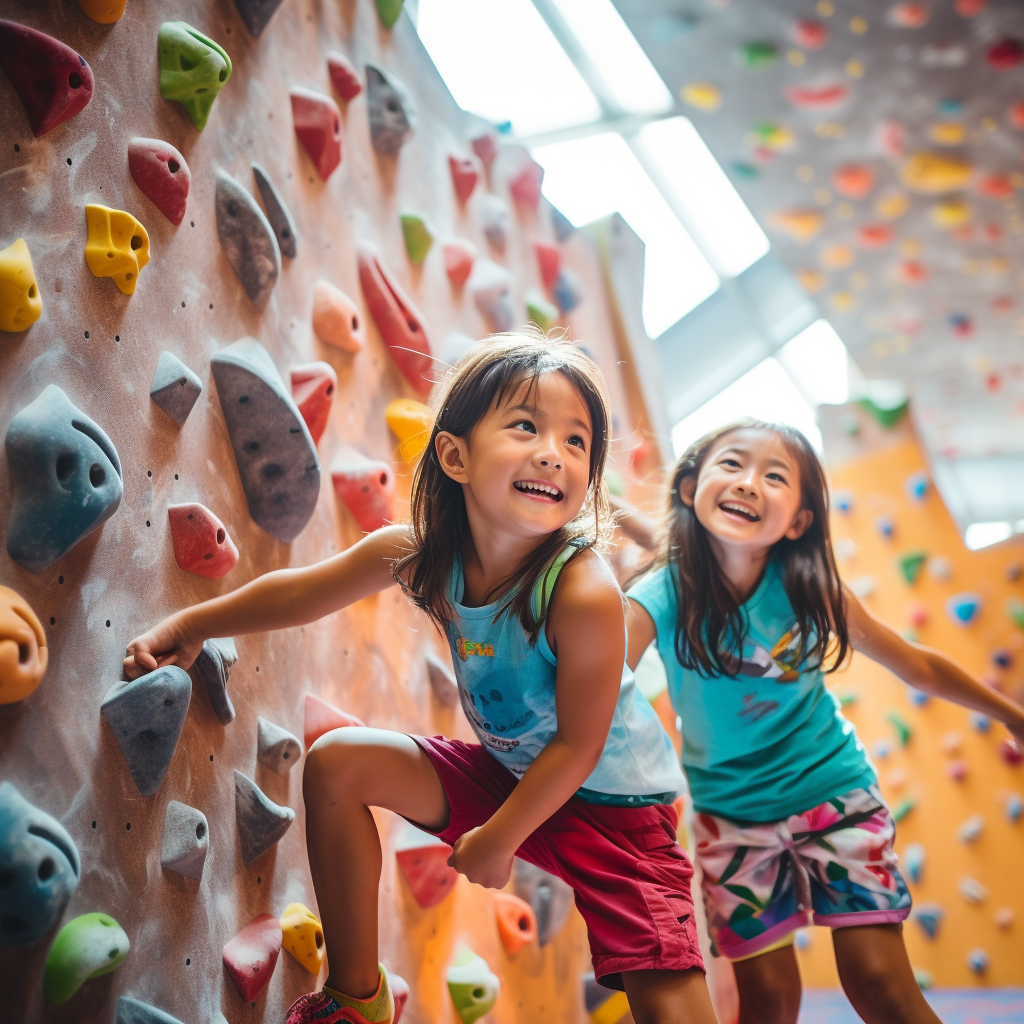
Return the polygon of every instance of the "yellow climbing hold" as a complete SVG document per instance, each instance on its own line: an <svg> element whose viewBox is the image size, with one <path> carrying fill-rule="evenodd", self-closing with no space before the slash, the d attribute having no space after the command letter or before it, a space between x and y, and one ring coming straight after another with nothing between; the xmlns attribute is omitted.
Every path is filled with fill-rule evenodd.
<svg viewBox="0 0 1024 1024"><path fill-rule="evenodd" d="M792 49L787 52L787 61L793 66L798 67L803 65L806 60L806 55L800 50Z"/></svg>
<svg viewBox="0 0 1024 1024"><path fill-rule="evenodd" d="M296 902L287 906L280 920L280 925L283 933L282 942L285 949L311 974L317 975L323 966L325 957L323 930L320 920L304 905Z"/></svg>
<svg viewBox="0 0 1024 1024"><path fill-rule="evenodd" d="M681 89L680 96L689 105L706 112L714 112L720 108L722 100L720 90L714 85L704 82L699 82L686 85Z"/></svg>
<svg viewBox="0 0 1024 1024"><path fill-rule="evenodd" d="M24 331L40 317L42 310L41 297L34 273L29 250L24 239L20 238L0 252L0 330L11 332Z"/></svg>
<svg viewBox="0 0 1024 1024"><path fill-rule="evenodd" d="M139 273L149 260L149 238L145 228L130 213L90 203L85 208L88 231L85 253L86 262L94 275L98 277L111 277L119 289L125 294L130 295L134 293Z"/></svg>
<svg viewBox="0 0 1024 1024"><path fill-rule="evenodd" d="M930 126L929 135L932 141L940 145L953 146L962 144L967 136L964 127L960 122L943 122Z"/></svg>
<svg viewBox="0 0 1024 1024"><path fill-rule="evenodd" d="M822 228L824 219L823 214L818 210L797 209L777 211L770 214L769 219L770 226L786 234L795 241L802 243L806 243L812 240Z"/></svg>
<svg viewBox="0 0 1024 1024"><path fill-rule="evenodd" d="M875 202L875 210L877 215L887 220L897 219L905 214L909 207L908 197L902 192L894 192L881 197Z"/></svg>
<svg viewBox="0 0 1024 1024"><path fill-rule="evenodd" d="M835 7L831 0L819 0L816 6L817 13L822 17L829 17L835 12Z"/></svg>
<svg viewBox="0 0 1024 1024"><path fill-rule="evenodd" d="M968 163L936 154L921 152L909 156L900 169L900 179L906 187L916 192L932 195L937 195L966 187L971 177L972 169Z"/></svg>
<svg viewBox="0 0 1024 1024"><path fill-rule="evenodd" d="M108 24L118 21L124 13L126 6L127 0L79 0L80 6L88 17L97 23Z"/></svg>
<svg viewBox="0 0 1024 1024"><path fill-rule="evenodd" d="M865 69L863 64L856 60L848 60L844 67L846 72L849 77L857 79L863 77L865 73Z"/></svg>
<svg viewBox="0 0 1024 1024"><path fill-rule="evenodd" d="M848 292L837 292L831 296L830 301L833 308L838 312L846 312L850 310L854 303L854 296Z"/></svg>
<svg viewBox="0 0 1024 1024"><path fill-rule="evenodd" d="M971 209L968 203L962 199L947 199L934 204L929 211L931 222L940 228L949 229L959 227L969 222L971 218Z"/></svg>
<svg viewBox="0 0 1024 1024"><path fill-rule="evenodd" d="M899 246L899 251L902 256L909 258L915 258L921 255L922 248L921 244L918 240L911 238L907 238L900 241Z"/></svg>
<svg viewBox="0 0 1024 1024"><path fill-rule="evenodd" d="M429 441L434 417L427 406L415 400L403 398L394 400L387 405L385 412L386 419L391 430L399 439L399 454L406 463L411 465L419 458Z"/></svg>
<svg viewBox="0 0 1024 1024"><path fill-rule="evenodd" d="M855 34L861 35L866 33L869 26L867 20L860 16L854 16L849 23L849 30Z"/></svg>

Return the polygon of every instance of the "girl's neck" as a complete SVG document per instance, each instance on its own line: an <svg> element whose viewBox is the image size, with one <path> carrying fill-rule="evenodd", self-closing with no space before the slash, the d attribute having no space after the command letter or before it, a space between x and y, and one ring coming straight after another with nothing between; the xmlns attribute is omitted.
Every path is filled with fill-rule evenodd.
<svg viewBox="0 0 1024 1024"><path fill-rule="evenodd" d="M463 604L469 607L492 603L514 582L515 573L533 551L548 538L519 537L492 526L469 513L469 529L464 549L461 553L464 587Z"/></svg>
<svg viewBox="0 0 1024 1024"><path fill-rule="evenodd" d="M708 535L713 554L723 578L738 604L742 604L750 598L762 579L772 554L772 548L750 550L723 543L710 533Z"/></svg>

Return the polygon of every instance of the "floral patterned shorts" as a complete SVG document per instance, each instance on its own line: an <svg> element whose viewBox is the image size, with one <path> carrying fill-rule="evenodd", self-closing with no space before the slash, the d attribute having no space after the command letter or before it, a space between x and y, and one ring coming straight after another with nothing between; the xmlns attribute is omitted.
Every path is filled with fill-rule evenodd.
<svg viewBox="0 0 1024 1024"><path fill-rule="evenodd" d="M912 900L899 870L893 846L895 823L876 785L853 790L778 823L740 823L705 813L695 814L694 822L697 856L703 871L702 888L714 954L737 960L764 951L812 920L815 925L834 927L900 922L909 915Z"/></svg>

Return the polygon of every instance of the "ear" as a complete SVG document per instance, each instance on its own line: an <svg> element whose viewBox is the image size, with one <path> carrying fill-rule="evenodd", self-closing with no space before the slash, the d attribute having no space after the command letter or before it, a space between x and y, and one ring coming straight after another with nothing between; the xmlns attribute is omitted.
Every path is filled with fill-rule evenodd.
<svg viewBox="0 0 1024 1024"><path fill-rule="evenodd" d="M688 507L693 508L695 500L695 494L697 483L697 473L691 473L683 478L679 485L679 496L682 502Z"/></svg>
<svg viewBox="0 0 1024 1024"><path fill-rule="evenodd" d="M435 449L442 469L448 477L459 483L467 483L468 447L464 439L458 437L446 431L439 431L435 438Z"/></svg>
<svg viewBox="0 0 1024 1024"><path fill-rule="evenodd" d="M787 539L796 540L800 538L810 527L813 522L814 516L813 512L809 509L801 509L796 514L793 519L789 528L784 535Z"/></svg>

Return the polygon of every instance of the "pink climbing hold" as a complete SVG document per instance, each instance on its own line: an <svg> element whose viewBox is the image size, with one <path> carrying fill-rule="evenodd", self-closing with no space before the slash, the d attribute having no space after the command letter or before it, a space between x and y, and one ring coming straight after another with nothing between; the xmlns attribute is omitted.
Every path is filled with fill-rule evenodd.
<svg viewBox="0 0 1024 1024"><path fill-rule="evenodd" d="M527 159L524 166L516 176L510 182L510 192L515 199L536 210L539 203L544 173L544 168L531 159Z"/></svg>
<svg viewBox="0 0 1024 1024"><path fill-rule="evenodd" d="M999 751L1000 756L1006 764L1012 767L1019 766L1024 760L1024 750L1013 738L1005 738L1000 742Z"/></svg>
<svg viewBox="0 0 1024 1024"><path fill-rule="evenodd" d="M223 524L216 515L200 503L169 505L168 512L174 556L179 568L208 579L220 580L238 563L238 550Z"/></svg>
<svg viewBox="0 0 1024 1024"><path fill-rule="evenodd" d="M836 82L821 86L790 86L785 89L785 96L792 105L800 109L819 110L825 110L834 108L842 104L850 95L849 87L845 83Z"/></svg>
<svg viewBox="0 0 1024 1024"><path fill-rule="evenodd" d="M335 89L345 102L349 102L361 93L363 86L358 70L346 56L336 53L328 54L327 60L329 75Z"/></svg>
<svg viewBox="0 0 1024 1024"><path fill-rule="evenodd" d="M412 386L422 395L429 395L434 383L431 377L435 367L431 343L422 317L384 266L375 250L365 243L357 246L357 258L360 280L368 307L381 336L397 366Z"/></svg>
<svg viewBox="0 0 1024 1024"><path fill-rule="evenodd" d="M341 448L331 465L331 475L336 494L347 507L361 529L368 533L381 528L394 518L393 501L395 486L394 474L387 463L370 459L352 448Z"/></svg>
<svg viewBox="0 0 1024 1024"><path fill-rule="evenodd" d="M319 443L326 427L337 387L337 376L333 368L327 363L319 361L295 366L290 370L290 380L293 398L315 444Z"/></svg>
<svg viewBox="0 0 1024 1024"><path fill-rule="evenodd" d="M559 277L561 270L561 251L556 245L543 241L535 241L534 247L544 285L549 291L553 289Z"/></svg>
<svg viewBox="0 0 1024 1024"><path fill-rule="evenodd" d="M353 354L361 351L365 344L365 326L355 302L343 292L323 279L315 281L313 295L312 323L315 333L324 343Z"/></svg>
<svg viewBox="0 0 1024 1024"><path fill-rule="evenodd" d="M825 45L829 38L829 30L823 23L809 19L796 22L792 31L793 40L797 45L807 49L816 50Z"/></svg>
<svg viewBox="0 0 1024 1024"><path fill-rule="evenodd" d="M472 243L462 239L457 239L447 243L443 247L445 270L450 281L457 286L463 285L470 275L477 253L476 247Z"/></svg>
<svg viewBox="0 0 1024 1024"><path fill-rule="evenodd" d="M457 872L447 863L452 851L451 847L439 839L408 824L402 830L395 841L395 855L400 869L417 903L424 908L436 906L451 892L458 877Z"/></svg>
<svg viewBox="0 0 1024 1024"><path fill-rule="evenodd" d="M240 996L246 1002L251 1002L265 987L269 981L277 962L282 945L282 930L278 919L268 913L262 913L255 918L232 938L223 948L222 954L224 965Z"/></svg>
<svg viewBox="0 0 1024 1024"><path fill-rule="evenodd" d="M304 712L304 740L307 751L315 741L328 732L338 728L358 726L365 727L365 723L355 716L347 714L328 702L312 694L306 694Z"/></svg>
<svg viewBox="0 0 1024 1024"><path fill-rule="evenodd" d="M322 180L326 181L342 161L341 113L333 99L326 95L302 88L293 88L290 94L295 132L310 156Z"/></svg>
<svg viewBox="0 0 1024 1024"><path fill-rule="evenodd" d="M394 1010L392 1024L398 1024L410 995L410 989L408 983L400 976L389 971L388 980L394 1003Z"/></svg>
<svg viewBox="0 0 1024 1024"><path fill-rule="evenodd" d="M449 164L454 187L460 202L466 202L474 190L478 180L478 172L476 166L471 158L449 155Z"/></svg>
<svg viewBox="0 0 1024 1024"><path fill-rule="evenodd" d="M78 53L56 38L15 22L0 19L0 64L21 100L34 135L38 138L80 112L91 101L95 82L90 66Z"/></svg>
<svg viewBox="0 0 1024 1024"><path fill-rule="evenodd" d="M471 145L474 152L479 158L484 165L486 169L490 169L497 157L498 153L498 145L493 134L486 133L471 139Z"/></svg>
<svg viewBox="0 0 1024 1024"><path fill-rule="evenodd" d="M1019 130L1024 130L1024 101L1017 101L1010 105L1007 116L1012 127Z"/></svg>
<svg viewBox="0 0 1024 1024"><path fill-rule="evenodd" d="M168 143L158 139L135 137L128 144L128 160L130 173L137 186L172 224L179 225L184 217L190 185L190 170L185 160L178 150Z"/></svg>

